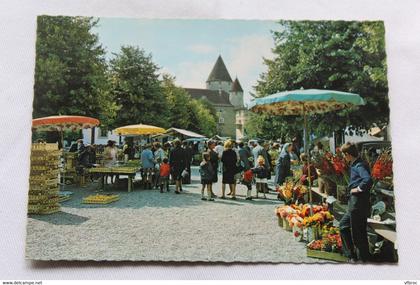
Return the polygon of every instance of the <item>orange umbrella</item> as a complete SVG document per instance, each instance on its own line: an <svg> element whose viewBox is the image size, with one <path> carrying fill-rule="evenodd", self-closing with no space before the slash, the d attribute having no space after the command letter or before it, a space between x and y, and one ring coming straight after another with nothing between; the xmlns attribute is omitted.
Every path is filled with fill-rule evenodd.
<svg viewBox="0 0 420 285"><path fill-rule="evenodd" d="M32 128L36 130L45 131L57 131L70 130L74 131L78 129L85 129L94 127L99 125L100 121L94 118L82 116L58 115L60 116L52 116L34 119L32 121Z"/></svg>

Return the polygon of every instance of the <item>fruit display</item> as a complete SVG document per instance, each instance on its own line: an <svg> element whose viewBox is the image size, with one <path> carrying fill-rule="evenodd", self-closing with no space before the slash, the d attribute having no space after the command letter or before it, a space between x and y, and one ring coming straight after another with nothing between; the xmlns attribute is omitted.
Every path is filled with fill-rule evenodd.
<svg viewBox="0 0 420 285"><path fill-rule="evenodd" d="M113 194L97 194L95 195L91 195L84 198L83 199L83 203L88 204L108 204L115 201L119 200L119 195Z"/></svg>
<svg viewBox="0 0 420 285"><path fill-rule="evenodd" d="M31 148L31 165L29 183L29 194L28 213L35 214L51 214L60 210L59 201L59 188L58 184L59 166L59 158L62 152L58 150L58 144L34 143Z"/></svg>

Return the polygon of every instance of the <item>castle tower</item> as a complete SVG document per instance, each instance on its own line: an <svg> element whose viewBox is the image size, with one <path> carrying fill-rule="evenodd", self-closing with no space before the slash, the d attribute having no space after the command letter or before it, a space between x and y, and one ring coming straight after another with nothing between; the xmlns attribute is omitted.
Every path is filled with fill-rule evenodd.
<svg viewBox="0 0 420 285"><path fill-rule="evenodd" d="M232 84L231 90L229 94L229 98L230 102L234 107L235 113L235 127L236 131L235 132L236 140L240 140L244 138L246 134L245 133L245 123L247 114L247 110L244 106L243 94L243 90L239 81L237 77L236 77L234 82Z"/></svg>
<svg viewBox="0 0 420 285"><path fill-rule="evenodd" d="M232 85L232 78L231 78L222 58L220 54L206 82L206 88L210 90L223 91L230 93Z"/></svg>
<svg viewBox="0 0 420 285"><path fill-rule="evenodd" d="M234 107L237 108L241 108L244 106L243 99L243 90L237 77L236 77L235 81L231 84L231 89L229 93L229 100Z"/></svg>

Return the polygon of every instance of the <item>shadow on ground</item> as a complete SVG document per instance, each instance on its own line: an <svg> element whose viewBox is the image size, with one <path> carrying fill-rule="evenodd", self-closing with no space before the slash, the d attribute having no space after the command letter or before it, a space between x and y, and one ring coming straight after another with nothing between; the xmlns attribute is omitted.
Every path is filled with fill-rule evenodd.
<svg viewBox="0 0 420 285"><path fill-rule="evenodd" d="M48 215L28 215L29 218L31 218L46 222L57 225L79 225L83 223L89 219L89 218L60 211L56 213Z"/></svg>

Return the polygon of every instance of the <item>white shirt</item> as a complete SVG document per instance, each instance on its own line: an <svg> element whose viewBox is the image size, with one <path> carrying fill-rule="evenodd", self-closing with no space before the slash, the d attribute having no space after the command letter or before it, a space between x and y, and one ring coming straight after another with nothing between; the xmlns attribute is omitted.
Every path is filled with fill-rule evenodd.
<svg viewBox="0 0 420 285"><path fill-rule="evenodd" d="M217 145L214 149L215 152L218 153L219 159L221 158L223 153L224 147L221 145Z"/></svg>

